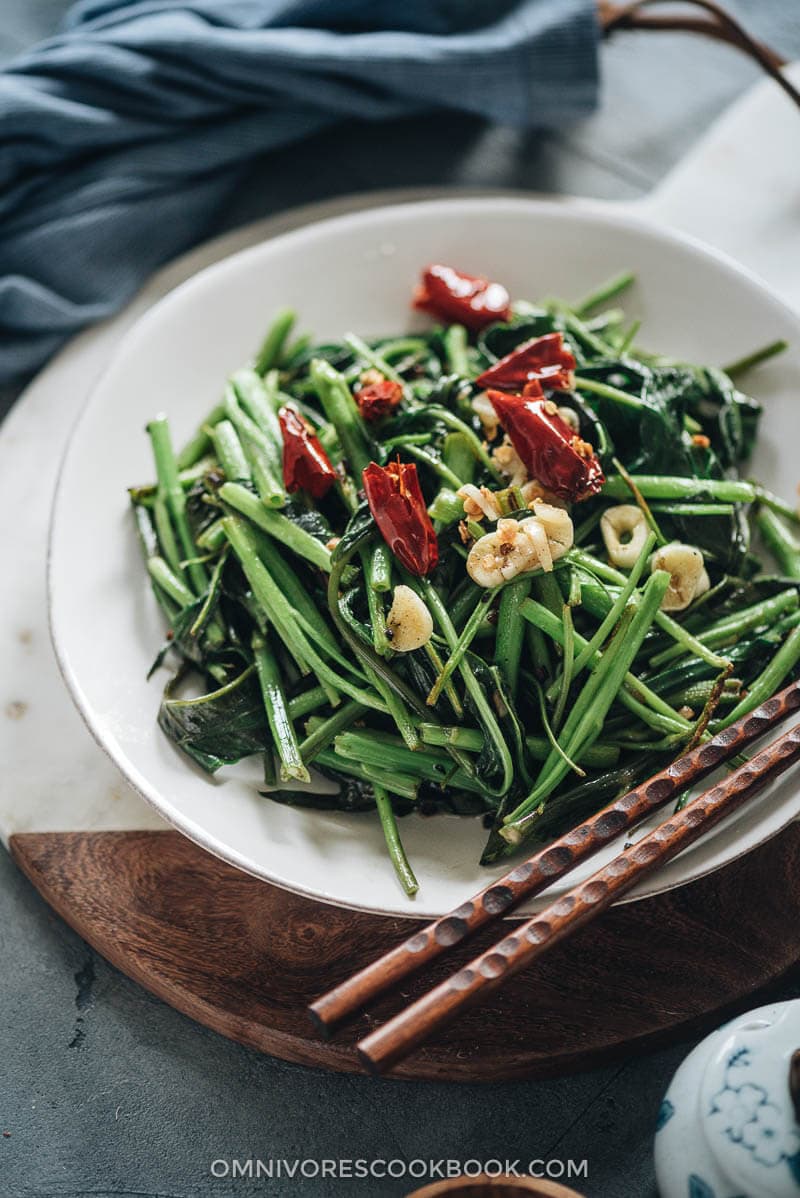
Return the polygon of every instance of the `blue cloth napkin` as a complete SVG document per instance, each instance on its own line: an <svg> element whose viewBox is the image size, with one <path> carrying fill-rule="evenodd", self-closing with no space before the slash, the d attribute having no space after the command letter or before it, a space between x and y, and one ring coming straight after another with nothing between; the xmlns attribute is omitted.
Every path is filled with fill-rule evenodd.
<svg viewBox="0 0 800 1198"><path fill-rule="evenodd" d="M594 0L130 0L84 0L70 9L63 32L11 63L0 75L0 382L35 370L70 333L117 310L157 266L214 230L214 220L247 165L264 152L300 139L338 120L355 117L375 121L436 109L455 109L520 126L550 126L586 113L595 103L597 84L597 36Z"/></svg>

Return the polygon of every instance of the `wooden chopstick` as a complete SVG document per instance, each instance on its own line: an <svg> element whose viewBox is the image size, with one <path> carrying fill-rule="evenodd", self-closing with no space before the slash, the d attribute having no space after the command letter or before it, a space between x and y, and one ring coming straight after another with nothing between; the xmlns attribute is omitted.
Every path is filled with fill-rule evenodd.
<svg viewBox="0 0 800 1198"><path fill-rule="evenodd" d="M525 899L536 895L627 830L707 776L724 761L736 755L800 707L800 682L794 682L749 714L689 752L658 773L500 877L454 911L434 921L309 1005L309 1011L317 1027L326 1034L339 1022L356 1012L381 992L399 982L491 922L501 917Z"/></svg>
<svg viewBox="0 0 800 1198"><path fill-rule="evenodd" d="M602 913L642 879L682 851L800 759L800 723L722 781L711 788L636 843L627 848L585 882L579 884L458 971L366 1037L357 1046L361 1061L376 1074L396 1064L462 1011L503 985L510 977L542 956L547 950Z"/></svg>

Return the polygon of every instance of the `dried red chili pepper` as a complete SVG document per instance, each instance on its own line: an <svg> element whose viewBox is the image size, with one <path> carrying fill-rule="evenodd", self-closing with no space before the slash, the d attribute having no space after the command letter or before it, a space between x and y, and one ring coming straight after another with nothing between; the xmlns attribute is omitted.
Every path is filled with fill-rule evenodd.
<svg viewBox="0 0 800 1198"><path fill-rule="evenodd" d="M510 298L506 288L485 278L468 275L442 264L432 264L423 271L421 282L414 293L413 306L449 323L456 322L476 331L494 322L506 320L510 317Z"/></svg>
<svg viewBox="0 0 800 1198"><path fill-rule="evenodd" d="M561 332L553 332L525 342L485 371L476 380L477 385L486 388L491 387L520 393L525 384L535 379L540 381L545 387L558 390L571 390L574 385L574 373L576 361L573 355L563 344L563 338Z"/></svg>
<svg viewBox="0 0 800 1198"><path fill-rule="evenodd" d="M316 499L322 498L330 489L336 479L335 470L318 438L294 405L288 404L281 408L278 415L283 439L283 477L285 486L290 493L303 490Z"/></svg>
<svg viewBox="0 0 800 1198"><path fill-rule="evenodd" d="M383 379L363 386L356 394L356 401L361 414L366 421L373 422L385 417L403 401L403 388L401 384L392 380Z"/></svg>
<svg viewBox="0 0 800 1198"><path fill-rule="evenodd" d="M605 481L601 466L591 445L581 439L558 413L557 407L551 400L490 390L488 394L500 422L532 478L561 498L575 503L597 493ZM539 386L538 380L531 380L530 389Z"/></svg>
<svg viewBox="0 0 800 1198"><path fill-rule="evenodd" d="M385 468L372 462L361 472L369 506L383 539L400 562L412 573L418 576L428 575L438 563L438 543L433 526L428 514L418 477L416 465L397 461L389 462Z"/></svg>

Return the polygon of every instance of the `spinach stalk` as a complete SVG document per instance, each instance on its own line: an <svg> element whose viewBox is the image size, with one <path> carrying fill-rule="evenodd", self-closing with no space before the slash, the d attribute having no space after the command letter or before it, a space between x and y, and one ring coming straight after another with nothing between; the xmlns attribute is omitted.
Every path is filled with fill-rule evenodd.
<svg viewBox="0 0 800 1198"><path fill-rule="evenodd" d="M280 778L284 781L294 780L304 782L310 782L310 776L302 758L296 734L289 714L278 667L267 640L258 633L254 633L250 641L268 722L280 761Z"/></svg>
<svg viewBox="0 0 800 1198"><path fill-rule="evenodd" d="M419 886L403 847L391 802L385 788L374 782L373 791L389 855L397 877L407 896L412 897L418 891Z"/></svg>
<svg viewBox="0 0 800 1198"><path fill-rule="evenodd" d="M559 738L559 744L570 760L599 737L608 711L616 697L669 585L670 575L663 571L656 571L651 575L640 596L635 596L619 621L614 639L604 652L596 670L592 673L575 702ZM518 844L524 837L538 807L565 775L569 767L561 755L553 751L545 762L536 785L527 798L505 817L501 834L512 844Z"/></svg>

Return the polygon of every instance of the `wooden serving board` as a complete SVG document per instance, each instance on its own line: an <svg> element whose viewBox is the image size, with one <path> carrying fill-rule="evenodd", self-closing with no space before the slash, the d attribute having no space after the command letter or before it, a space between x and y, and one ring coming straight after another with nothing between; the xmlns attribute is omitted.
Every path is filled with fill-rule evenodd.
<svg viewBox="0 0 800 1198"><path fill-rule="evenodd" d="M486 940L476 938L394 996L326 1043L312 1027L304 1008L311 999L409 934L409 921L337 908L301 897L243 874L171 831L18 834L9 841L14 859L53 908L102 955L149 990L195 1020L250 1047L298 1063L348 1072L363 1071L351 1046L359 1033L468 957ZM615 908L550 954L397 1068L395 1077L488 1082L571 1072L698 1031L744 1005L787 972L800 957L800 825L794 824L785 833L715 874L661 896Z"/></svg>
<svg viewBox="0 0 800 1198"><path fill-rule="evenodd" d="M43 560L52 491L66 437L81 404L127 328L157 300L197 271L228 254L307 222L366 206L422 196L408 192L334 200L263 221L204 246L158 273L121 315L75 339L35 381L4 424L0 450L0 504L17 513L8 555L14 562L14 586L0 590L0 657L3 662L0 756L5 768L0 798L0 836L40 893L71 926L122 971L192 1018L250 1047L296 1062L349 1072L360 1068L350 1045L369 1025L365 1018L327 1044L318 1038L306 1016L305 1003L409 933L410 922L325 906L250 878L213 858L175 833L131 790L94 743L68 698L49 646ZM550 955L397 1069L397 1077L488 1081L565 1072L699 1030L778 980L800 957L800 826L796 826L719 873L670 894L616 908ZM761 84L717 124L683 164L648 198L629 206L644 217L703 236L760 272L787 302L800 308L797 271L800 237L795 201L800 185L796 114L773 83ZM432 981L484 943L479 936L428 975ZM414 980L394 1002L419 992ZM391 1010L391 1002L373 1012L379 1019ZM34 453L38 471L26 469Z"/></svg>

